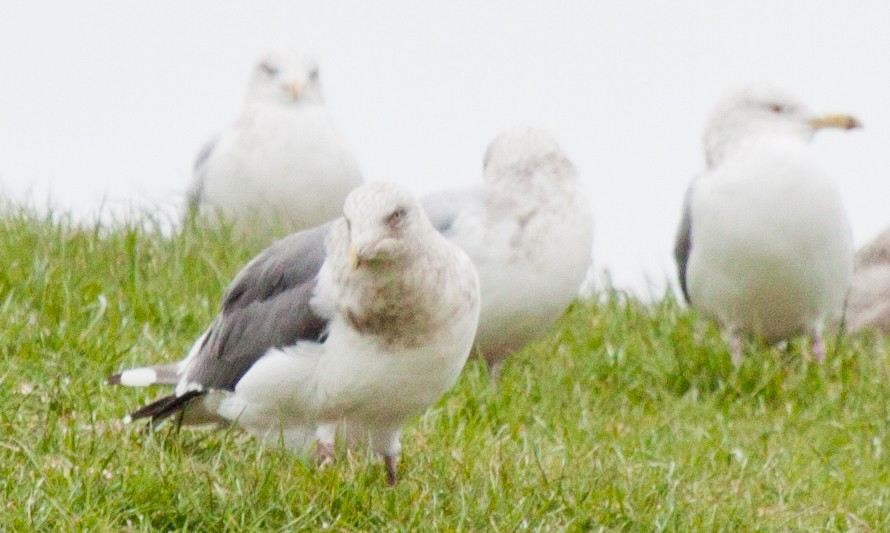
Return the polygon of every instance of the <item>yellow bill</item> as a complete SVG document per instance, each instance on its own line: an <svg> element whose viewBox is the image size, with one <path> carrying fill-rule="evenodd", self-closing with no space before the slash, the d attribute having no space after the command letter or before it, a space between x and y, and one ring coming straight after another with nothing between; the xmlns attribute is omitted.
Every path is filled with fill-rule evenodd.
<svg viewBox="0 0 890 533"><path fill-rule="evenodd" d="M285 86L285 90L295 99L300 99L303 89L302 85L298 82L293 82Z"/></svg>
<svg viewBox="0 0 890 533"><path fill-rule="evenodd" d="M828 128L838 128L847 130L862 127L861 123L855 118L849 115L841 114L830 114L811 120L810 123L815 129Z"/></svg>
<svg viewBox="0 0 890 533"><path fill-rule="evenodd" d="M349 264L352 269L358 269L360 262L357 252L354 248L350 248L349 253Z"/></svg>

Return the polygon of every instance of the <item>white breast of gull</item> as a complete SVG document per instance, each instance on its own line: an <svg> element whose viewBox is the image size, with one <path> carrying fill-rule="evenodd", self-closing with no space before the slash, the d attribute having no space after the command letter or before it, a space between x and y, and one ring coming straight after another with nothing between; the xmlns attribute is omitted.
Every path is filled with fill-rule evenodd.
<svg viewBox="0 0 890 533"><path fill-rule="evenodd" d="M194 178L189 191L189 207L205 219L220 217L233 220L240 225L262 230L279 226L288 231L296 231L319 225L339 216L346 195L362 181L358 164L336 129L323 101L318 62L309 52L299 49L269 52L254 67L244 108L238 120L227 128L202 151L195 164Z"/></svg>

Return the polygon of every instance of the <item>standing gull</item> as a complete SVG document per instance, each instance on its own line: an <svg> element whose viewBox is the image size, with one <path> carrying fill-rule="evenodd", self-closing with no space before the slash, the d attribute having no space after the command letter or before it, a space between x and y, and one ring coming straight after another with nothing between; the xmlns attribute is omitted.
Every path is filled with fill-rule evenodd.
<svg viewBox="0 0 890 533"><path fill-rule="evenodd" d="M138 386L160 383L175 384L175 392L132 413L131 419L150 417L155 422L176 414L186 424L234 422L254 435L273 441L280 439L290 448L305 450L314 440L323 454L333 453L333 441L339 425L351 445L362 439L385 460L388 483L395 483L400 431L406 420L426 409L454 384L470 352L478 321L480 302L477 273L467 255L436 232L417 201L402 187L380 182L362 186L349 195L343 208L344 216L325 226L288 236L260 254L242 269L224 295L220 313L196 342L184 360L167 367L130 369L110 378L111 383ZM293 254L294 249L309 249L307 254ZM316 247L324 240L324 256Z"/></svg>
<svg viewBox="0 0 890 533"><path fill-rule="evenodd" d="M301 50L270 52L254 68L242 114L232 126L225 130L201 152L195 164L194 177L188 193L190 210L204 218L220 216L260 227L280 224L284 229L295 231L315 226L339 216L346 195L361 182L361 175L356 161L335 129L330 116L323 103L317 61L308 53Z"/></svg>
<svg viewBox="0 0 890 533"><path fill-rule="evenodd" d="M840 311L850 282L853 260L850 227L835 183L818 164L808 143L816 130L829 127L848 129L860 126L856 120L846 115L816 116L801 103L779 89L767 86L748 86L732 92L718 104L705 129L704 142L707 170L689 186L675 249L682 291L689 304L722 323L730 340L732 360L736 364L741 363L740 333L753 333L772 343L806 332L811 336L813 360L822 361L825 355L821 332L824 321Z"/></svg>
<svg viewBox="0 0 890 533"><path fill-rule="evenodd" d="M846 313L847 328L851 331L871 328L880 330L886 333L890 332L890 229L886 229L871 242L856 253L854 271Z"/></svg>
<svg viewBox="0 0 890 533"><path fill-rule="evenodd" d="M530 127L517 127L501 133L490 143L484 158L483 183L475 188L437 193L421 199L433 223L444 235L468 253L479 272L482 297L482 309L475 347L487 362L493 384L497 381L503 361L511 354L547 331L576 296L590 266L593 231L591 212L578 178L577 170L554 140L542 130Z"/></svg>

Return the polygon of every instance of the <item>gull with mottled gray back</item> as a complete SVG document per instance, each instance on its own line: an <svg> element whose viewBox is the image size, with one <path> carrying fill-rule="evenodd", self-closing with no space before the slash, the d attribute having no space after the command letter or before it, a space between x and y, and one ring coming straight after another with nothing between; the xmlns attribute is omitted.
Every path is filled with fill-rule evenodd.
<svg viewBox="0 0 890 533"><path fill-rule="evenodd" d="M389 484L395 483L400 431L405 421L426 409L455 383L472 347L480 310L479 281L468 255L436 232L417 200L401 186L378 182L358 187L346 200L342 217L322 227L292 235L261 253L242 269L224 295L220 313L192 347L186 358L171 367L130 369L108 379L111 383L134 386L164 383L175 385L175 392L133 412L129 419L150 418L156 422L176 414L184 424L233 422L253 434L272 441L282 440L290 448L305 450L314 443L322 457L333 454L335 435L342 434L349 446L364 442L384 457Z"/></svg>
<svg viewBox="0 0 890 533"><path fill-rule="evenodd" d="M874 329L890 334L890 228L888 228L856 253L854 271L845 317L847 326L850 331L866 329Z"/></svg>
<svg viewBox="0 0 890 533"><path fill-rule="evenodd" d="M576 297L592 261L593 225L591 211L576 168L553 138L541 129L530 127L515 127L500 134L491 142L485 153L482 184L468 189L436 193L421 199L435 226L450 240L468 252L479 272L482 295L482 310L475 348L487 362L493 384L497 381L503 361L510 355L546 332Z"/></svg>

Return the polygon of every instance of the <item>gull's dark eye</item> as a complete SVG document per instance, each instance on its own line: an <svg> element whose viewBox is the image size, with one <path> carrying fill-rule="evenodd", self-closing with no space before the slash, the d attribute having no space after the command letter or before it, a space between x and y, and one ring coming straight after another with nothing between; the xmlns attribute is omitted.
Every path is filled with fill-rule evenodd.
<svg viewBox="0 0 890 533"><path fill-rule="evenodd" d="M351 231L351 223L349 219L345 217L344 218L346 226L348 232Z"/></svg>
<svg viewBox="0 0 890 533"><path fill-rule="evenodd" d="M267 75L271 77L275 76L279 73L279 69L275 66L270 63L266 62L262 62L259 66L260 70L261 70Z"/></svg>
<svg viewBox="0 0 890 533"><path fill-rule="evenodd" d="M313 82L317 82L319 78L319 70L316 68L309 73L309 80Z"/></svg>
<svg viewBox="0 0 890 533"><path fill-rule="evenodd" d="M781 113L785 111L785 107L782 105L777 103L769 104L769 108L771 112L776 113Z"/></svg>
<svg viewBox="0 0 890 533"><path fill-rule="evenodd" d="M406 209L403 207L399 207L396 209L385 218L385 223L391 226L395 226L403 219L406 214Z"/></svg>

